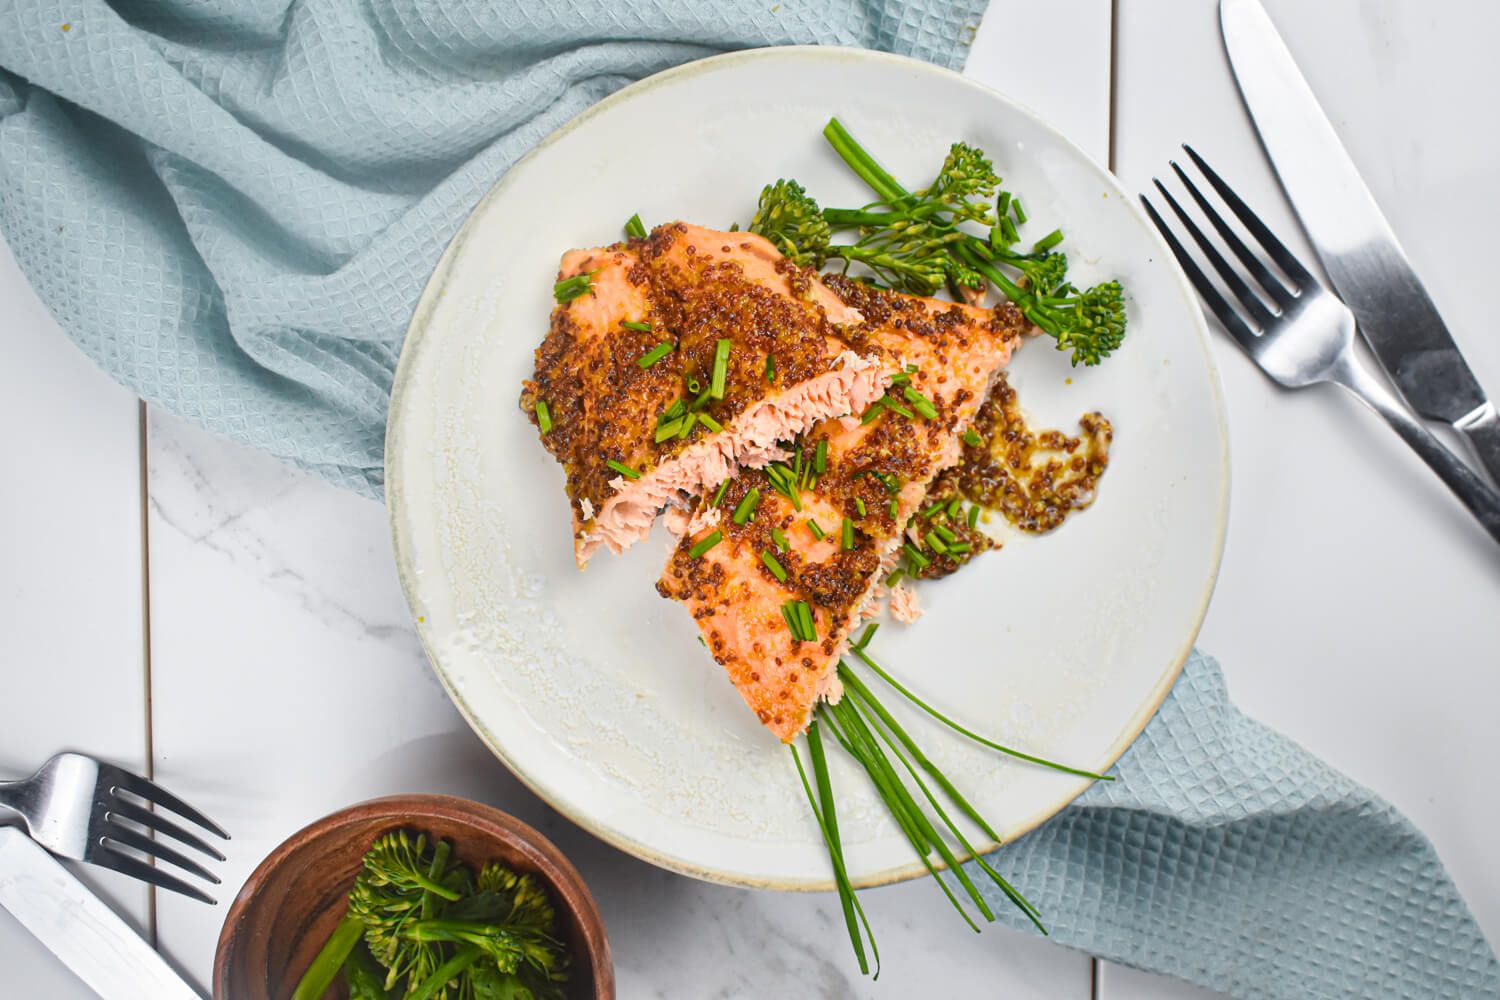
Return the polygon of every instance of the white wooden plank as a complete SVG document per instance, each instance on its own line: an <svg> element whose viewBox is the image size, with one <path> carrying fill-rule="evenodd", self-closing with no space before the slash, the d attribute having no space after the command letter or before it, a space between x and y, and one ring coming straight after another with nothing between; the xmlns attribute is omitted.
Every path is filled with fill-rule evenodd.
<svg viewBox="0 0 1500 1000"><path fill-rule="evenodd" d="M0 308L8 360L0 366L0 445L8 470L0 487L0 523L6 526L0 586L0 662L5 663L4 738L0 742L0 778L26 775L61 748L86 751L139 771L145 769L146 713L144 679L138 406L134 396L111 381L71 344L30 289L6 246L0 241ZM93 995L4 911L0 909L0 962L7 995L56 998L88 997ZM88 866L69 866L138 928L147 932L148 892L140 883Z"/></svg>
<svg viewBox="0 0 1500 1000"><path fill-rule="evenodd" d="M1487 851L1500 811L1480 765L1500 752L1500 736L1489 718L1500 694L1493 613L1500 591L1496 552L1421 464L1377 422L1333 391L1289 395L1276 390L1223 338L1214 344L1228 394L1234 478L1229 541L1222 574L1200 645L1222 659L1237 703L1392 800L1429 834L1491 939L1500 936L1500 876ZM1486 45L1500 27L1500 10L1451 0L1431 3L1266 0L1269 10L1425 279L1481 379L1500 392L1500 341L1489 334L1490 296L1482 268L1500 213L1491 188L1500 166L1500 139L1490 130L1473 128L1472 103L1455 96L1495 92L1500 72ZM1186 139L1210 159L1300 254L1307 248L1254 137L1223 55L1215 4L1186 0L1134 0L1121 6L1115 128L1117 169L1130 187L1142 191ZM1101 974L1102 1000L1203 995L1151 977L1106 967Z"/></svg>

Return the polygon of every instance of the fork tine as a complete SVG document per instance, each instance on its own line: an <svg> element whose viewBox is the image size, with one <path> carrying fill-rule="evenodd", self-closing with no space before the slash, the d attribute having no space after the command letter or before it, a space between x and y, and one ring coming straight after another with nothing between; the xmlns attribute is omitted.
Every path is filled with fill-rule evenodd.
<svg viewBox="0 0 1500 1000"><path fill-rule="evenodd" d="M1245 350L1253 355L1257 346L1257 338L1244 321L1201 270L1147 198L1141 195L1140 200L1152 221L1161 233L1192 284L1222 325Z"/></svg>
<svg viewBox="0 0 1500 1000"><path fill-rule="evenodd" d="M1263 329L1273 322L1274 316L1258 295L1249 286L1243 278L1187 213L1160 180L1153 178L1154 185L1233 294ZM1209 209L1208 214L1217 223L1223 222Z"/></svg>
<svg viewBox="0 0 1500 1000"><path fill-rule="evenodd" d="M1290 251L1190 145L1183 144L1184 150L1223 200L1257 240L1282 270L1302 288L1316 282L1315 278Z"/></svg>
<svg viewBox="0 0 1500 1000"><path fill-rule="evenodd" d="M1214 208L1197 186L1176 161L1169 161L1170 166L1221 237L1239 259L1250 271L1258 284L1284 309L1290 306L1296 297L1295 293L1285 287L1258 255L1246 245L1229 225L1219 211ZM1270 321L1263 319L1262 326Z"/></svg>
<svg viewBox="0 0 1500 1000"><path fill-rule="evenodd" d="M220 861L225 860L225 855L200 838L159 815L115 795L107 806L106 819L124 818L211 856Z"/></svg>
<svg viewBox="0 0 1500 1000"><path fill-rule="evenodd" d="M101 767L101 774L110 782L112 793L123 789L159 806L169 809L184 818L226 840L231 839L225 831L201 813L153 782L121 769L112 767Z"/></svg>
<svg viewBox="0 0 1500 1000"><path fill-rule="evenodd" d="M169 874L126 854L121 853L102 845L94 854L91 861L95 864L141 880L164 889L170 890L211 905L216 905L216 901L206 893L181 879Z"/></svg>
<svg viewBox="0 0 1500 1000"><path fill-rule="evenodd" d="M115 823L105 823L99 833L105 839L134 849L148 856L174 865L190 873L218 885L221 880L205 867L165 844L155 841L136 831Z"/></svg>

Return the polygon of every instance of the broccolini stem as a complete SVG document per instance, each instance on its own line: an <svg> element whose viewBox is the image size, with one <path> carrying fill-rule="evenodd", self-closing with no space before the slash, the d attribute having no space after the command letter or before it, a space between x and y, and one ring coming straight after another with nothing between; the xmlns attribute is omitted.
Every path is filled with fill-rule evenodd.
<svg viewBox="0 0 1500 1000"><path fill-rule="evenodd" d="M483 954L483 950L474 945L466 945L440 966L422 983L412 992L406 995L405 1000L429 1000L444 986L475 963Z"/></svg>
<svg viewBox="0 0 1500 1000"><path fill-rule="evenodd" d="M842 159L884 200L893 206L909 198L909 194L852 136L836 117L830 119L823 132L826 139Z"/></svg>
<svg viewBox="0 0 1500 1000"><path fill-rule="evenodd" d="M292 1000L320 1000L331 984L361 938L365 929L363 921L347 912L299 981L292 995Z"/></svg>

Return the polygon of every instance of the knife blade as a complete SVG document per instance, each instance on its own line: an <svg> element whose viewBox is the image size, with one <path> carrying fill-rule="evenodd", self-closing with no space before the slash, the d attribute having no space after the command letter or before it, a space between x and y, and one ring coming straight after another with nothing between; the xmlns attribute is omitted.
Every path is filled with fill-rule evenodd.
<svg viewBox="0 0 1500 1000"><path fill-rule="evenodd" d="M104 1000L202 1000L201 996L177 975L163 958L115 913L24 832L14 827L0 827L0 904Z"/></svg>
<svg viewBox="0 0 1500 1000"><path fill-rule="evenodd" d="M1468 439L1491 479L1500 484L1500 415L1486 396L1381 211L1259 0L1220 0L1221 28L1232 69L1255 127L1285 191L1338 294L1353 312L1364 340L1413 409L1425 417L1449 423Z"/></svg>

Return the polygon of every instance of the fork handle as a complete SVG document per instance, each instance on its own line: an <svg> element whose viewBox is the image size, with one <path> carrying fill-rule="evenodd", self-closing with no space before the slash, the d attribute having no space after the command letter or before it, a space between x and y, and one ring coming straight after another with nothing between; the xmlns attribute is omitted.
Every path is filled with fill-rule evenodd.
<svg viewBox="0 0 1500 1000"><path fill-rule="evenodd" d="M1491 537L1500 543L1500 496L1434 435L1426 427L1397 397L1347 352L1330 374L1331 380L1345 388L1382 417L1443 481L1476 518Z"/></svg>

